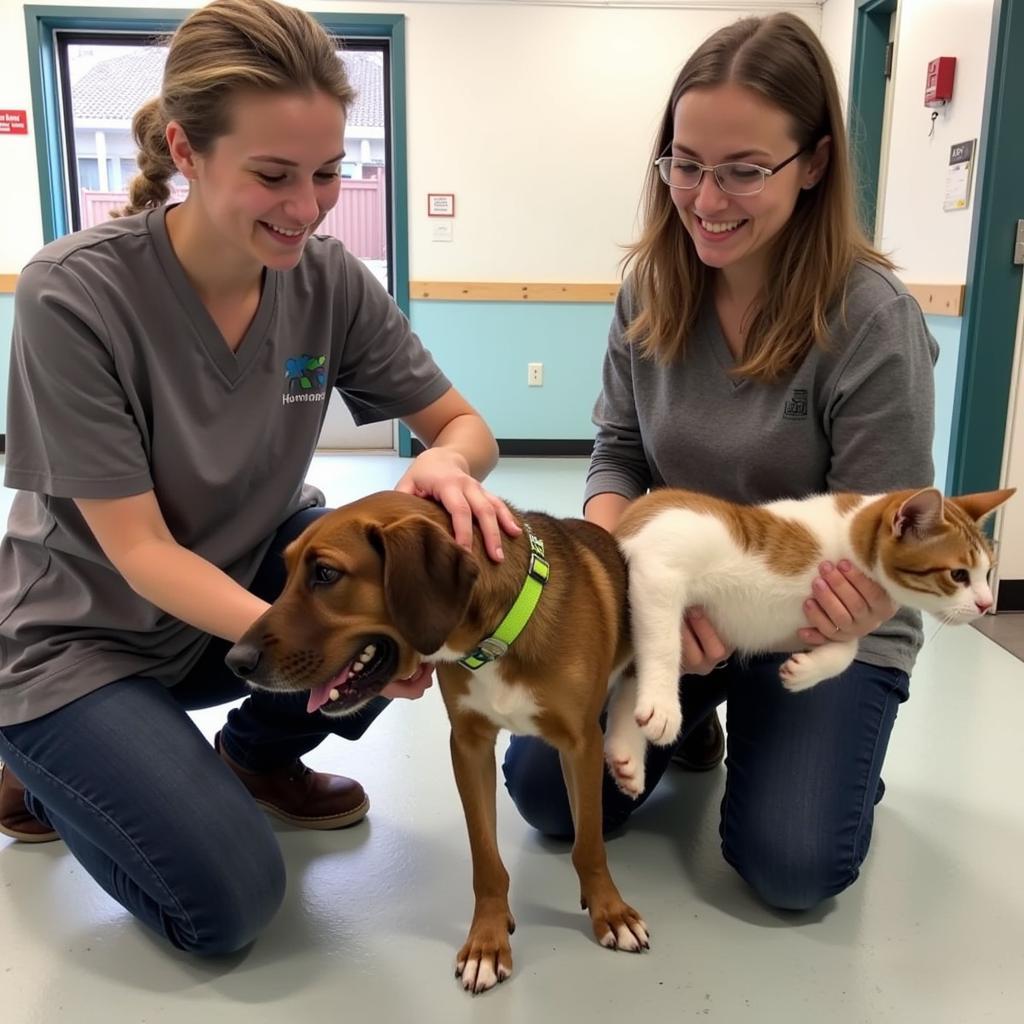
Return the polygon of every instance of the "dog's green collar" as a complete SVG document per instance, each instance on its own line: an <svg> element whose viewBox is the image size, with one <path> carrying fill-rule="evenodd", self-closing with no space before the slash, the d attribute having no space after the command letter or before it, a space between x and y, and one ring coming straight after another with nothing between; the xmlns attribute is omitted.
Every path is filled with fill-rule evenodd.
<svg viewBox="0 0 1024 1024"><path fill-rule="evenodd" d="M481 641L477 648L460 660L458 664L474 671L504 655L510 646L525 628L538 604L544 587L550 576L550 566L545 557L544 543L535 536L529 525L523 521L531 549L530 560L526 578L518 596L507 614L492 634Z"/></svg>

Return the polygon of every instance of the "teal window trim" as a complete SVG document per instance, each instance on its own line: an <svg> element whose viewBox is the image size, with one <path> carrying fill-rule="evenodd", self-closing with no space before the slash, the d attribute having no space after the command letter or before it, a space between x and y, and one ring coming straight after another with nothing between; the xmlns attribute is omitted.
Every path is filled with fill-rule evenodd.
<svg viewBox="0 0 1024 1024"><path fill-rule="evenodd" d="M132 31L157 34L172 31L190 11L179 9L156 9L144 12L88 7L26 5L24 9L37 161L39 175L44 241L48 242L70 231L67 207L66 180L62 150L56 54L53 35L55 30Z"/></svg>
<svg viewBox="0 0 1024 1024"><path fill-rule="evenodd" d="M897 7L897 0L859 0L855 16L848 109L848 119L852 154L855 167L861 223L868 238L874 239L877 211L878 189L885 96L885 55L888 42L890 17Z"/></svg>
<svg viewBox="0 0 1024 1024"><path fill-rule="evenodd" d="M976 210L972 226L966 286L966 299L957 374L947 490L951 494L995 489L1000 483L1018 318L1024 269L1011 261L1017 219L1024 218L1024 134L1019 129L1024 120L1024 62L1019 57L1024 48L1024 0L995 0L975 191Z"/></svg>
<svg viewBox="0 0 1024 1024"><path fill-rule="evenodd" d="M56 51L53 36L55 30L131 31L158 34L172 32L191 11L187 9L167 8L147 10L53 5L25 5L25 18L44 241L48 242L68 232L69 227L57 81ZM381 38L389 41L391 70L392 216L390 247L396 303L409 317L408 186L405 29L405 15L331 13L310 11L330 33L345 38ZM411 435L403 423L399 428L399 454L411 455Z"/></svg>

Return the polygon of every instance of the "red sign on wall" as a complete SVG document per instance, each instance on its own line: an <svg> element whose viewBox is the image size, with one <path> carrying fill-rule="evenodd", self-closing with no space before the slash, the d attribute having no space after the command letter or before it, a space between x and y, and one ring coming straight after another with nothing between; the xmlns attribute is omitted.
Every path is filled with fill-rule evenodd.
<svg viewBox="0 0 1024 1024"><path fill-rule="evenodd" d="M0 110L0 135L10 135L17 134L24 135L28 133L27 118L27 112L24 110Z"/></svg>

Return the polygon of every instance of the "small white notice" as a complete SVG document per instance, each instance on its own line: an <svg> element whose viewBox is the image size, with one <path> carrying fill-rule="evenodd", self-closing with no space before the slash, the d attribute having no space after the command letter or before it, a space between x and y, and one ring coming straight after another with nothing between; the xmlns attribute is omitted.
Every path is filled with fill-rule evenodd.
<svg viewBox="0 0 1024 1024"><path fill-rule="evenodd" d="M976 139L952 145L950 156L943 207L945 211L964 209L969 205L976 143Z"/></svg>
<svg viewBox="0 0 1024 1024"><path fill-rule="evenodd" d="M428 216L433 217L454 217L455 213L455 194L442 194L428 193Z"/></svg>

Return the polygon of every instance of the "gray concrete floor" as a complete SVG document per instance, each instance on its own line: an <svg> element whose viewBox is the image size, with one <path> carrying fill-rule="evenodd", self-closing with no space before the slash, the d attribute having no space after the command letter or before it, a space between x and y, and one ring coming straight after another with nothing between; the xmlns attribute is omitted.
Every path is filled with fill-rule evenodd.
<svg viewBox="0 0 1024 1024"><path fill-rule="evenodd" d="M918 1022L930 1024L1018 1021L1024 992L1024 811L1019 781L1024 771L1024 665L978 631L929 625L909 703L901 709L885 769L886 797L878 809L872 849L858 884L811 914L778 914L762 907L720 857L716 824L724 774L670 774L624 835L609 842L611 868L625 897L643 912L652 930L652 950L642 956L608 952L593 942L565 845L544 841L522 824L504 793L499 793L499 839L512 882L514 975L506 984L476 999L463 993L453 977L453 959L468 927L472 904L466 833L448 761L446 718L436 689L419 702L396 702L357 745L332 738L307 758L312 766L358 776L374 801L368 821L345 832L315 833L278 829L290 877L285 906L261 938L245 953L218 961L196 962L154 940L83 873L61 842L35 848L0 840L0 1019L7 1024L160 1022L254 1024L285 1021L490 1022L705 1019L731 1022ZM577 503L585 464L571 460L509 460L495 473L490 486L519 504L571 515ZM389 456L318 457L313 475L333 503L395 482L404 464ZM195 716L202 731L211 738L227 709L210 709Z"/></svg>
<svg viewBox="0 0 1024 1024"><path fill-rule="evenodd" d="M974 624L977 629L1019 659L1024 660L1024 612L1008 612L995 615L987 615Z"/></svg>

